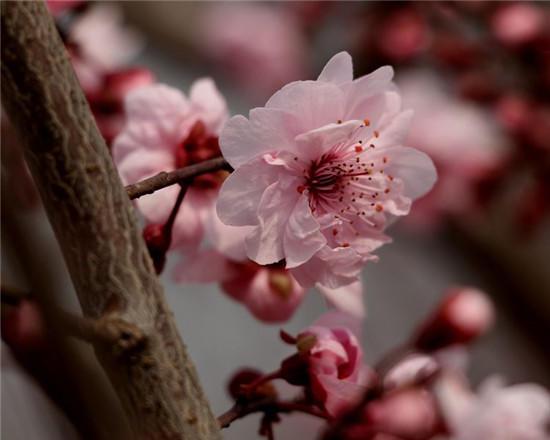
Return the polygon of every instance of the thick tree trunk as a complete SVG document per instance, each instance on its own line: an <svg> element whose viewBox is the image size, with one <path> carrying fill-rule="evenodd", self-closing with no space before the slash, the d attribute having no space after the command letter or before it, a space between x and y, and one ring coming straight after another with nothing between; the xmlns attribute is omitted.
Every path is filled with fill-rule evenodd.
<svg viewBox="0 0 550 440"><path fill-rule="evenodd" d="M75 76L64 48L44 3L40 2L4 1L1 5L2 45L2 102L25 145L26 158L58 239L85 315L99 320L111 315L120 323L120 337L116 344L95 343L95 349L99 359L120 398L136 437L151 439L210 439L219 437L217 425L202 391L195 370L178 333L136 222L134 211L122 185Z"/></svg>

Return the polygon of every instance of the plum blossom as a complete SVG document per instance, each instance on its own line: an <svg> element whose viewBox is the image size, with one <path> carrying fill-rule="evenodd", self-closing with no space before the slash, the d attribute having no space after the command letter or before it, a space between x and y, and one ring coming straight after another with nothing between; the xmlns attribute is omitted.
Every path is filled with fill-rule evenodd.
<svg viewBox="0 0 550 440"><path fill-rule="evenodd" d="M301 285L307 287L317 283L330 288L336 288L357 281L362 265L377 258L371 253L391 239L382 232L393 217L407 215L413 199L426 193L434 183L436 176L432 162L424 153L402 146L413 112L401 110L401 98L392 82L393 70L386 65L369 75L353 80L351 56L343 51L329 61L316 81L299 81L288 84L270 98L265 107L252 109L248 119L241 115L230 118L220 136L220 146L224 156L236 171L223 183L217 207L220 219L228 225L253 227L245 238L247 257L262 265L283 262Z"/></svg>
<svg viewBox="0 0 550 440"><path fill-rule="evenodd" d="M223 66L232 76L236 78L243 88L249 88L252 93L263 97L290 81L298 79L305 71L304 62L306 50L305 41L295 17L279 5L272 5L253 3L234 3L230 5L217 4L209 6L200 20L201 48L206 55L218 65Z"/></svg>
<svg viewBox="0 0 550 440"><path fill-rule="evenodd" d="M156 84L139 88L128 94L125 103L127 125L115 140L113 146L113 156L124 184L130 184L164 171L168 171L205 160L219 155L218 134L227 117L226 103L211 79L203 78L194 82L187 97L177 89L161 84ZM203 175L193 181L189 187L175 220L172 236L172 246L197 246L202 240L205 232L204 223L213 211L220 183L224 179L226 172L222 171ZM166 188L152 195L140 197L136 203L148 222L162 224L166 221L178 195L179 189L177 185Z"/></svg>
<svg viewBox="0 0 550 440"><path fill-rule="evenodd" d="M122 16L120 10L115 6L107 4L98 4L89 9L75 20L68 31L67 44L73 67L83 88L86 93L98 91L102 85L102 78L105 73L118 69L131 60L143 46L141 40L136 32L122 25Z"/></svg>
<svg viewBox="0 0 550 440"><path fill-rule="evenodd" d="M192 253L178 263L174 270L175 281L189 283L204 283L217 282L225 293L233 299L245 305L256 318L265 322L283 322L289 319L302 302L307 290L301 286L283 264L276 264L261 266L246 257L244 249L244 228L231 227L221 223L213 211L205 223L208 240L212 248L201 249ZM315 286L330 306L358 318L363 318L365 313L363 304L362 283L357 282L333 290L320 285Z"/></svg>
<svg viewBox="0 0 550 440"><path fill-rule="evenodd" d="M283 362L283 372L286 366L297 364L296 359L305 364L307 375L307 386L314 400L319 404L330 414L335 416L352 407L365 391L366 387L373 379L373 373L363 360L363 355L358 336L357 321L352 318L341 313L329 312L322 316L311 326L307 328L297 336L296 343L299 353Z"/></svg>
<svg viewBox="0 0 550 440"><path fill-rule="evenodd" d="M303 299L305 291L284 268L276 265L270 266L261 266L249 260L240 262L230 260L222 254L213 249L209 249L192 254L181 262L174 271L176 282L196 282L200 283L219 282L223 291L233 299L245 305L252 314L258 319L265 322L283 322L290 318Z"/></svg>
<svg viewBox="0 0 550 440"><path fill-rule="evenodd" d="M451 434L450 439L455 440L541 440L548 439L548 424L550 420L550 395L546 389L538 385L532 384L521 384L505 387L499 379L494 377L486 379L481 385L477 395L468 389L458 377L451 375L445 375L437 383L435 387L435 394Z"/></svg>
<svg viewBox="0 0 550 440"><path fill-rule="evenodd" d="M402 94L404 103L415 110L413 122L405 143L428 153L435 163L438 171L438 181L433 190L416 204L409 219L418 225L429 226L436 225L445 215L461 215L474 212L476 205L475 185L500 167L507 157L507 145L504 135L489 116L477 107L453 97L446 92L440 79L430 74L420 71L412 71L397 79Z"/></svg>

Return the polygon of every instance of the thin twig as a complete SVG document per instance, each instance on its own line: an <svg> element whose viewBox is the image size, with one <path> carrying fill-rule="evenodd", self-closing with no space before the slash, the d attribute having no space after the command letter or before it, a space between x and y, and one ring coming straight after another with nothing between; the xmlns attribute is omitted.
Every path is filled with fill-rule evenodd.
<svg viewBox="0 0 550 440"><path fill-rule="evenodd" d="M223 157L218 157L168 172L162 172L156 175L125 187L125 188L130 199L135 199L147 194L151 194L158 190L177 183L194 178L199 175L220 170L232 171L231 167Z"/></svg>
<svg viewBox="0 0 550 440"><path fill-rule="evenodd" d="M177 198L168 218L165 223L163 227L163 234L165 235L167 242L167 246L169 247L172 237L172 232L174 223L180 208L183 201L189 185L186 183L182 183Z"/></svg>
<svg viewBox="0 0 550 440"><path fill-rule="evenodd" d="M218 417L218 423L221 428L229 427L231 423L250 414L258 412L285 413L299 412L323 419L327 419L331 417L324 411L314 406L295 402L277 401L270 398L254 402L246 403L237 403L226 412Z"/></svg>

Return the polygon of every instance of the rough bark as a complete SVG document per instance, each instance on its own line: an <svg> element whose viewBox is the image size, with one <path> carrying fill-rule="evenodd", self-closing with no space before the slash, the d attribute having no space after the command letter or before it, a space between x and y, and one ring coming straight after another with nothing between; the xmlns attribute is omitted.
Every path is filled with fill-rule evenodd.
<svg viewBox="0 0 550 440"><path fill-rule="evenodd" d="M132 206L115 170L107 148L97 128L63 46L44 3L40 2L5 1L1 3L2 47L2 102L25 145L25 155L63 253L85 316L96 319L115 311L120 319L139 328L145 337L143 344L129 344L130 349L123 353L99 342L95 344L96 353L122 403L136 438L159 439L210 439L219 437L217 425L202 391L195 370L179 335L140 233Z"/></svg>

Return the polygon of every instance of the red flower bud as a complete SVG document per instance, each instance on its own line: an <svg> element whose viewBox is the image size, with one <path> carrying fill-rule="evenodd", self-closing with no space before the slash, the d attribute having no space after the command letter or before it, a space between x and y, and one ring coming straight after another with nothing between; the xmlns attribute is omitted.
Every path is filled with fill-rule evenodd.
<svg viewBox="0 0 550 440"><path fill-rule="evenodd" d="M170 244L167 235L164 231L164 226L160 224L148 224L143 231L143 237L146 243L150 255L153 261L157 274L161 273L164 267L166 260L166 253L168 250Z"/></svg>
<svg viewBox="0 0 550 440"><path fill-rule="evenodd" d="M261 371L250 368L243 368L235 373L229 382L228 387L229 393L234 400L239 401L249 401L262 400L268 398L276 398L277 394L276 390L270 381L266 381L264 382L260 379L265 377Z"/></svg>
<svg viewBox="0 0 550 440"><path fill-rule="evenodd" d="M494 308L487 296L478 289L462 287L452 289L430 318L421 326L413 343L416 348L428 352L438 350L451 345L469 343L487 331L494 321Z"/></svg>

